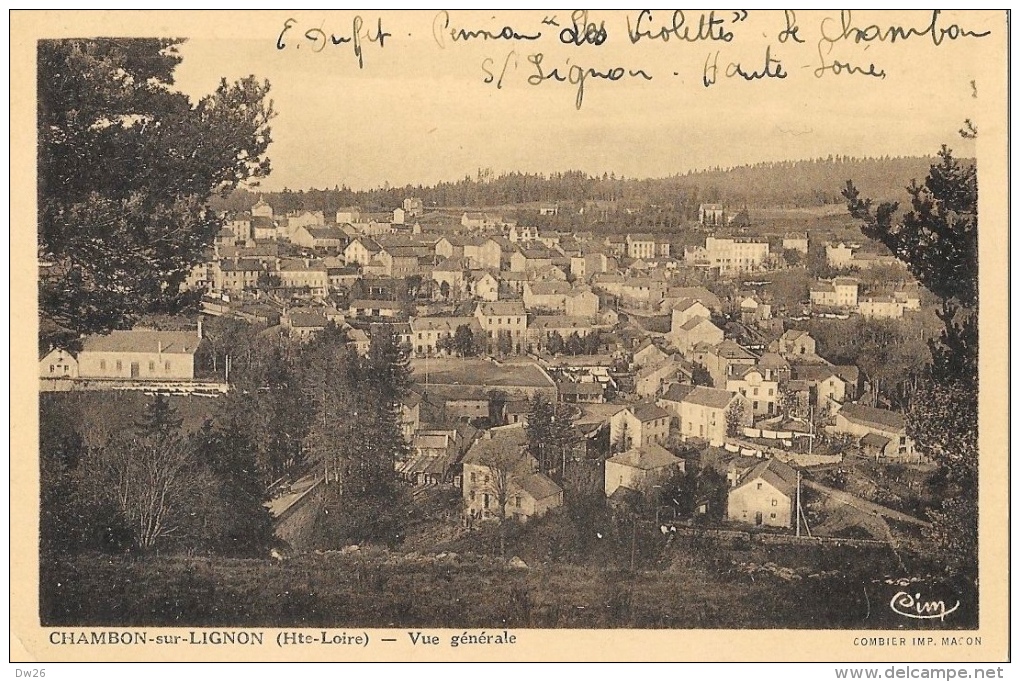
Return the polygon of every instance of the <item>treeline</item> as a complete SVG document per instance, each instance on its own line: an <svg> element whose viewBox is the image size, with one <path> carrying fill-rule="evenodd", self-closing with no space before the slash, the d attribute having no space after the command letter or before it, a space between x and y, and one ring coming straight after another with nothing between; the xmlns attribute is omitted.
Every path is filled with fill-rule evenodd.
<svg viewBox="0 0 1020 682"><path fill-rule="evenodd" d="M187 425L170 399L156 395L128 425L118 424L112 402L100 394L42 396L40 452L41 481L41 549L57 553L169 550L239 556L264 554L274 543L271 515L265 505L275 488L308 472L323 473L338 502L325 544L336 546L367 539L389 541L395 532L393 522L402 494L396 479L394 459L403 455L406 446L399 430L398 400L411 382L405 356L392 337L375 333L368 357L360 357L346 346L345 332L332 326L309 343L300 344L230 320L218 320L209 328L201 362L223 363L230 354L232 391Z"/></svg>
<svg viewBox="0 0 1020 682"><path fill-rule="evenodd" d="M842 203L841 190L850 177L867 195L882 198L900 196L912 179L923 177L934 159L927 157L854 158L842 155L810 160L767 162L731 168L716 168L654 179L633 179L606 173L600 176L574 171L546 174L513 172L497 175L482 169L475 176L429 186L415 185L358 190L339 185L331 189L289 190L260 194L279 212L298 210L322 210L328 215L345 206L357 205L366 210L392 210L408 197L418 197L426 208L443 207L479 208L534 203L560 204L561 208L597 217L647 206L682 214L687 220L697 220L700 203L722 203L732 208L806 207ZM257 194L239 189L225 199L215 198L212 205L219 210L248 210L257 200Z"/></svg>

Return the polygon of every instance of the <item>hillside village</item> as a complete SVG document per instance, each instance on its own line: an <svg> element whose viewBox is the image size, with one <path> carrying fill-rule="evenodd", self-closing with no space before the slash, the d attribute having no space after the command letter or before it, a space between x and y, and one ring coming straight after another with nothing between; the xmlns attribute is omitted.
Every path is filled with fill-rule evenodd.
<svg viewBox="0 0 1020 682"><path fill-rule="evenodd" d="M366 356L376 335L393 335L410 358L413 387L400 398L400 426L409 454L394 463L400 478L415 491L453 491L459 501L447 511L448 533L468 533L509 519L524 525L564 506L572 491L597 487L614 514L643 519L667 533L692 526L866 542L907 541L919 533L919 483L930 468L906 434L902 405L889 400L900 377L870 376L870 368L825 351L829 337L857 322L913 321L920 330L932 303L895 258L861 237L756 230L734 220L738 212L719 204L703 204L683 241L668 232L597 233L554 231L492 211L426 208L412 196L390 210L278 211L262 197L244 211L223 215L225 227L185 283L200 298L201 315L172 327L145 326L84 339L79 348L42 348L40 363L41 391L138 390L174 395L213 396L231 391L230 348L211 348L207 329L223 318L243 321L284 345L306 343L332 328L358 353ZM283 522L303 497L282 492L314 488L324 475L307 467L287 474L271 507L279 522L276 533L297 548L304 546L306 529ZM533 421L546 409L561 423L552 438L536 447ZM567 209L551 203L513 212L545 219Z"/></svg>

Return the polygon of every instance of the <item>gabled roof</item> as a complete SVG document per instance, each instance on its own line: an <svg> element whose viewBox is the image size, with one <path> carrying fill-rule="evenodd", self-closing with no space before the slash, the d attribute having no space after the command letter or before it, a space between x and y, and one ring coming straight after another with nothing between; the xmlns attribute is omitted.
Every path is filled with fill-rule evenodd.
<svg viewBox="0 0 1020 682"><path fill-rule="evenodd" d="M664 418L671 418L671 413L658 406L653 403L640 403L629 406L627 409L642 423Z"/></svg>
<svg viewBox="0 0 1020 682"><path fill-rule="evenodd" d="M667 291L666 295L670 298L690 298L701 302L711 309L717 310L721 308L721 301L717 296L707 289L703 287L670 287Z"/></svg>
<svg viewBox="0 0 1020 682"><path fill-rule="evenodd" d="M608 499L614 503L634 506L639 505L643 498L642 494L636 490L622 485L617 487Z"/></svg>
<svg viewBox="0 0 1020 682"><path fill-rule="evenodd" d="M705 304L698 300L690 298L684 298L671 306L672 310L685 311L696 305L700 305L706 309L708 308Z"/></svg>
<svg viewBox="0 0 1020 682"><path fill-rule="evenodd" d="M850 420L862 425L878 427L884 430L890 430L899 432L905 430L905 421L903 415L888 410L855 404L846 404L836 413Z"/></svg>
<svg viewBox="0 0 1020 682"><path fill-rule="evenodd" d="M776 458L772 458L764 461L745 473L736 487L742 487L759 479L767 482L789 498L795 495L797 487L797 472L787 464Z"/></svg>
<svg viewBox="0 0 1020 682"><path fill-rule="evenodd" d="M817 382L824 381L834 376L839 378L836 368L832 366L823 364L800 364L792 366L792 379L801 380L812 382Z"/></svg>
<svg viewBox="0 0 1020 682"><path fill-rule="evenodd" d="M462 272L468 269L466 262L461 257L448 257L439 262L433 269L434 272Z"/></svg>
<svg viewBox="0 0 1020 682"><path fill-rule="evenodd" d="M645 470L652 470L675 465L684 461L677 457L661 446L655 443L650 443L644 446L631 449L606 460L613 463Z"/></svg>
<svg viewBox="0 0 1020 682"><path fill-rule="evenodd" d="M867 434L859 440L861 445L884 450L886 446L890 443L891 439L872 432Z"/></svg>
<svg viewBox="0 0 1020 682"><path fill-rule="evenodd" d="M675 402L681 402L696 388L694 385L680 384L672 384L666 392L660 399Z"/></svg>
<svg viewBox="0 0 1020 682"><path fill-rule="evenodd" d="M790 367L789 363L779 354L772 352L765 352L758 360L756 365L762 368L779 369L784 369Z"/></svg>
<svg viewBox="0 0 1020 682"><path fill-rule="evenodd" d="M254 259L240 259L236 260L225 260L220 262L219 266L221 271L226 272L250 272L263 270L262 262Z"/></svg>
<svg viewBox="0 0 1020 682"><path fill-rule="evenodd" d="M560 395L601 395L605 392L602 386L599 382L592 381L586 382L561 381L557 383L557 389Z"/></svg>
<svg viewBox="0 0 1020 682"><path fill-rule="evenodd" d="M720 357L733 360L737 359L748 360L756 360L756 356L742 347L734 341L730 339L726 339L718 344L715 349L716 355Z"/></svg>
<svg viewBox="0 0 1020 682"><path fill-rule="evenodd" d="M480 438L474 442L463 460L465 464L477 464L485 466L487 461L492 461L493 458L520 458L521 462L517 465L529 465L530 456L526 453L527 441L527 433L524 428L517 426L508 428L490 429L484 437Z"/></svg>
<svg viewBox="0 0 1020 682"><path fill-rule="evenodd" d="M546 316L535 316L529 324L529 328L540 329L553 329L557 330L568 329L574 330L587 329L591 328L591 324L585 317L578 317L558 315L548 315Z"/></svg>
<svg viewBox="0 0 1020 682"><path fill-rule="evenodd" d="M351 241L351 245L357 242L361 244L365 249L371 253L375 253L381 251L382 249L381 245L376 241L370 237L362 236L358 236Z"/></svg>
<svg viewBox="0 0 1020 682"><path fill-rule="evenodd" d="M497 301L495 302L487 302L479 303L476 309L484 315L488 316L525 315L526 313L522 301Z"/></svg>
<svg viewBox="0 0 1020 682"><path fill-rule="evenodd" d="M409 321L412 332L427 331L443 331L454 333L460 326L464 325L473 330L478 326L478 322L476 318L468 316L453 316L449 317L423 317L413 318Z"/></svg>
<svg viewBox="0 0 1020 682"><path fill-rule="evenodd" d="M410 407L412 407L421 403L422 399L421 395L413 391L408 391L400 397L399 402L403 405Z"/></svg>
<svg viewBox="0 0 1020 682"><path fill-rule="evenodd" d="M195 332L144 330L115 330L106 335L94 335L84 339L83 352L170 353L175 354L194 354L198 347L200 340Z"/></svg>
<svg viewBox="0 0 1020 682"><path fill-rule="evenodd" d="M703 325L707 325L718 330L718 327L706 318L698 316L690 319L681 326L681 329L687 331L691 331Z"/></svg>
<svg viewBox="0 0 1020 682"><path fill-rule="evenodd" d="M328 322L324 314L316 312L304 310L290 311L287 316L290 322L290 327L301 328L324 328Z"/></svg>
<svg viewBox="0 0 1020 682"><path fill-rule="evenodd" d="M756 365L744 364L739 365L730 365L730 378L737 379L742 379L749 373L753 372L761 375L762 373L760 369Z"/></svg>
<svg viewBox="0 0 1020 682"><path fill-rule="evenodd" d="M787 341L792 341L800 338L803 336L810 336L808 333L802 330L795 330L791 329L784 332L780 338Z"/></svg>
<svg viewBox="0 0 1020 682"><path fill-rule="evenodd" d="M526 284L533 295L567 295L571 290L571 285L564 281L551 281L547 282L530 282Z"/></svg>
<svg viewBox="0 0 1020 682"><path fill-rule="evenodd" d="M313 239L320 240L324 240L328 239L335 240L341 240L346 239L346 235L343 231L336 227L319 227L307 226L302 229L305 229Z"/></svg>
<svg viewBox="0 0 1020 682"><path fill-rule="evenodd" d="M729 405L736 393L719 389L698 386L685 397L682 402L690 404L719 409L724 408Z"/></svg>
<svg viewBox="0 0 1020 682"><path fill-rule="evenodd" d="M319 261L312 261L308 263L301 259L288 259L286 260L281 260L278 267L278 271L291 271L295 272L302 271L326 271L326 267Z"/></svg>
<svg viewBox="0 0 1020 682"><path fill-rule="evenodd" d="M535 500L542 500L558 494L563 491L558 485L545 475L541 473L533 473L520 479L515 482L519 488L525 492Z"/></svg>

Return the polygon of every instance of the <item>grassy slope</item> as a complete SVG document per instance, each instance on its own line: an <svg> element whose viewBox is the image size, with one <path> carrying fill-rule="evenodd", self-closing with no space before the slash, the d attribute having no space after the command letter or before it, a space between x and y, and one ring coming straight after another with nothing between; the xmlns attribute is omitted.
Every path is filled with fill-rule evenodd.
<svg viewBox="0 0 1020 682"><path fill-rule="evenodd" d="M539 538L525 543L512 539L509 552L522 555L531 568L515 570L496 558L468 551L454 555L424 555L376 550L299 555L284 561L159 557L141 559L92 555L73 558L43 558L41 617L45 625L377 627L694 628L813 628L960 627L976 618L975 599L963 598L965 612L944 624L907 621L890 613L889 600L902 587L884 582L886 574L902 575L886 551L806 548L727 548L690 544L644 550L637 572L625 571L629 551L601 567L549 559L548 539ZM800 576L787 580L762 567L771 561Z"/></svg>

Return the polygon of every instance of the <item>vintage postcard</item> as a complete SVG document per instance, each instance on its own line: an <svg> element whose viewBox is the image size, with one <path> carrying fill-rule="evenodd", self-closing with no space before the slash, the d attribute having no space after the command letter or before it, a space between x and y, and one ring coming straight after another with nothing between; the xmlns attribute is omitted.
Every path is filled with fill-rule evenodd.
<svg viewBox="0 0 1020 682"><path fill-rule="evenodd" d="M1007 13L992 11L526 10L11 13L12 376L11 655L12 661L690 661L1005 662L1008 652L1008 223Z"/></svg>

